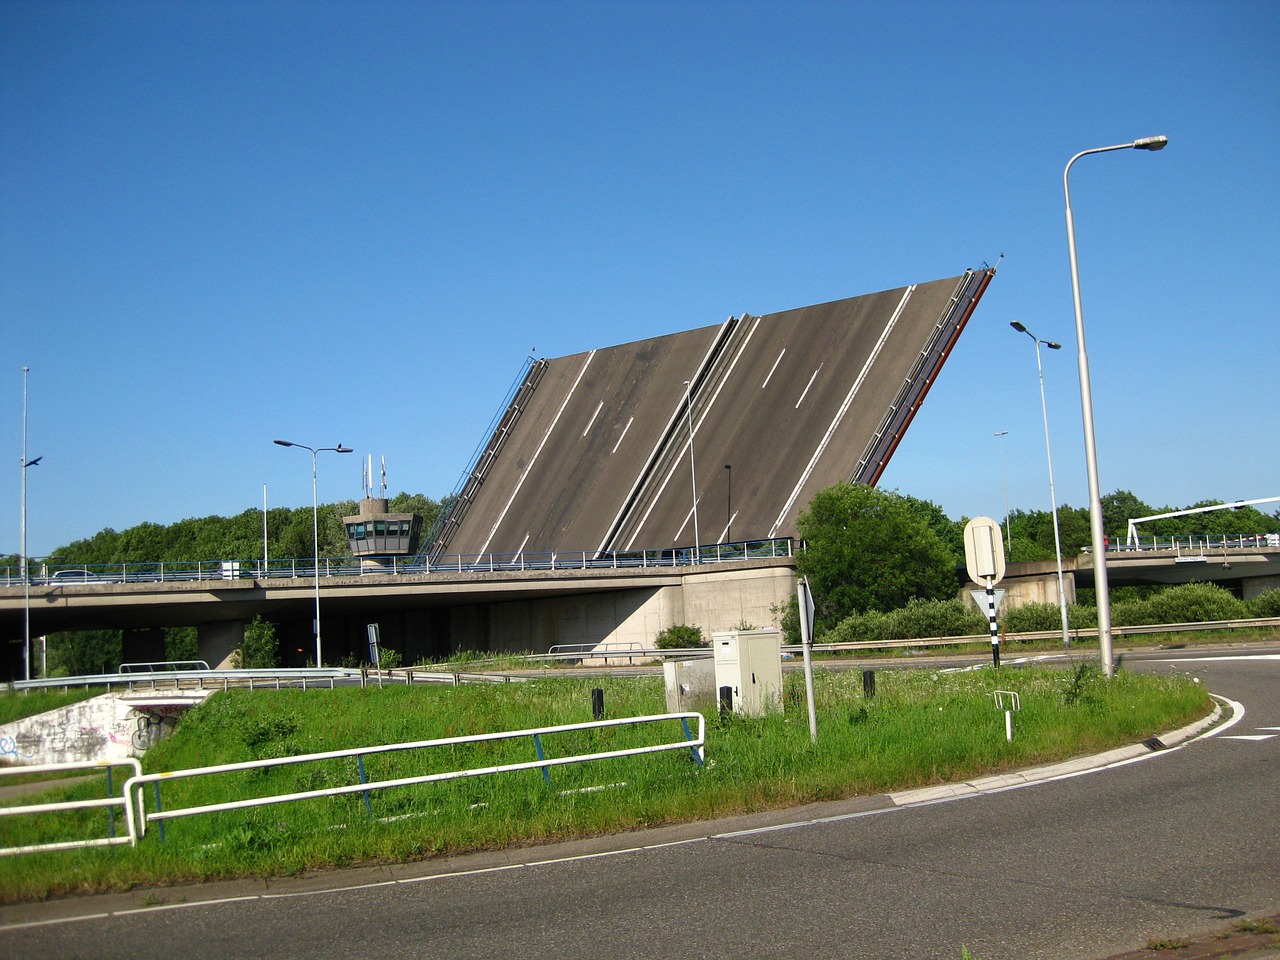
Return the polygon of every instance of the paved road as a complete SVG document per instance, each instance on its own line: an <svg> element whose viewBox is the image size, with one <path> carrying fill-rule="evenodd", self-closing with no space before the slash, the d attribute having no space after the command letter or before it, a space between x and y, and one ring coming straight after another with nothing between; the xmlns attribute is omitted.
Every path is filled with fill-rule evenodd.
<svg viewBox="0 0 1280 960"><path fill-rule="evenodd" d="M162 892L172 900L165 906L134 896L0 910L0 924L37 923L0 929L0 955L11 957L346 957L775 958L959 958L964 945L980 960L1088 960L1142 947L1148 938L1221 928L1235 917L1275 912L1280 900L1280 789L1280 657L1273 655L1165 661L1161 654L1140 669L1194 671L1214 691L1245 707L1233 727L1099 772L903 808L876 797L728 824L657 831L629 836L633 849L618 851L616 839L430 865L336 874L300 881L213 886ZM181 904L182 896L226 896L221 904ZM85 910L107 915L70 921Z"/></svg>

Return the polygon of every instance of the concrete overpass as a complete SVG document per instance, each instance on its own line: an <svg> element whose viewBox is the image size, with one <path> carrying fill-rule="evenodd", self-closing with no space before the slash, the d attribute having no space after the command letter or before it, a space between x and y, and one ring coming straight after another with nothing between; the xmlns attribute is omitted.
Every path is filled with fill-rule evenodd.
<svg viewBox="0 0 1280 960"><path fill-rule="evenodd" d="M429 573L373 574L321 577L322 648L327 666L349 656L367 658L366 625L378 622L384 647L399 650L407 663L446 657L458 651L544 651L557 644L604 644L616 647L651 647L655 634L677 623L701 626L705 635L746 622L759 626L777 623L772 607L787 601L794 589L794 564L789 541L777 541L776 556L639 567L593 567L466 572L435 569ZM199 631L199 658L218 665L242 642L244 625L258 615L278 625L288 666L304 666L313 655L314 579L283 578L34 585L30 587L30 636L65 630L118 629L124 631L126 661L164 660L162 627L195 626ZM0 634L20 656L25 598L21 585L0 587Z"/></svg>
<svg viewBox="0 0 1280 960"><path fill-rule="evenodd" d="M1179 547L1135 550L1124 548L1108 551L1105 562L1110 586L1155 585L1175 585L1193 582L1209 582L1229 587L1248 600L1268 590L1280 587L1280 546L1259 545L1253 546L1205 546L1197 548ZM1016 605L1029 602L1058 603L1056 568L1054 561L1008 563L1006 575L1000 586L1007 591L1006 601ZM1094 575L1091 555L1086 553L1064 559L1063 570L1068 602L1074 602L1076 587L1093 588Z"/></svg>

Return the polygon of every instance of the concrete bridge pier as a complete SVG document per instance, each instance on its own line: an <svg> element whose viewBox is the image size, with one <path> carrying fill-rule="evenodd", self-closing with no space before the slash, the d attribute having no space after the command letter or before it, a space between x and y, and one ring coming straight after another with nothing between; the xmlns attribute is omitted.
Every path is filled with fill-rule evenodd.
<svg viewBox="0 0 1280 960"><path fill-rule="evenodd" d="M1241 581L1242 599L1251 600L1270 590L1280 588L1280 576L1263 576L1246 578Z"/></svg>
<svg viewBox="0 0 1280 960"><path fill-rule="evenodd" d="M197 628L197 656L215 669L232 668L231 654L243 644L245 624L243 620L229 620L199 624Z"/></svg>

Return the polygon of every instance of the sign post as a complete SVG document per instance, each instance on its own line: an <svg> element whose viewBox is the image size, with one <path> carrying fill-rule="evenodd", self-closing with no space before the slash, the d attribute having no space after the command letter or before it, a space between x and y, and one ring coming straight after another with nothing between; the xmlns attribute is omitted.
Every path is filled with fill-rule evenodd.
<svg viewBox="0 0 1280 960"><path fill-rule="evenodd" d="M993 665L998 668L1000 664L999 639L996 615L999 603L994 587L1005 575L1005 559L1000 526L995 520L987 517L975 517L966 524L964 533L966 569L969 577L976 583L985 583L985 597L992 649ZM973 595L978 599L976 590Z"/></svg>

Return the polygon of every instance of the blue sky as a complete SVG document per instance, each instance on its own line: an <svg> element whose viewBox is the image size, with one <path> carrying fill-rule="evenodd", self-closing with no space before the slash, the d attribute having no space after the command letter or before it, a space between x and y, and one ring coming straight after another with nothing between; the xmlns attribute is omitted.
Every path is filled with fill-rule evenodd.
<svg viewBox="0 0 1280 960"><path fill-rule="evenodd" d="M19 549L23 365L28 366L28 488L28 548L33 557L101 529L261 508L310 504L309 456L270 441L353 446L357 456L320 459L320 500L359 498L363 457L386 458L389 490L448 495L527 355L554 356L949 276L1006 258L880 485L939 503L952 516L1003 515L1002 429L1010 505L1045 510L1049 497L1034 351L1010 319L1065 347L1044 357L1059 502L1088 504L1061 174L1075 152L1163 133L1171 142L1162 153L1124 151L1083 158L1071 175L1103 491L1129 489L1156 506L1280 495L1275 409L1280 358L1280 6L1272 2L829 3L825 2L79 2L0 0L0 444L18 464L0 476L0 553Z"/></svg>

